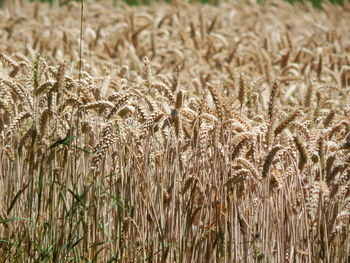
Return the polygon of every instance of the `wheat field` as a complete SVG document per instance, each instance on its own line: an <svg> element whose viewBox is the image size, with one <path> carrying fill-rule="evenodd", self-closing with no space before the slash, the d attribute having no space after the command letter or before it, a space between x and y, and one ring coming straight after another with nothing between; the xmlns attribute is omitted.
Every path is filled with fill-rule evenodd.
<svg viewBox="0 0 350 263"><path fill-rule="evenodd" d="M324 3L321 9L315 9L306 3L292 5L279 1L267 1L259 4L253 1L230 1L207 5L176 0L169 4L161 3L132 7L119 3L88 1L82 6L74 1L62 6L18 1L4 2L0 12L0 262L313 262L350 262L350 26L350 5L345 1L343 6Z"/></svg>

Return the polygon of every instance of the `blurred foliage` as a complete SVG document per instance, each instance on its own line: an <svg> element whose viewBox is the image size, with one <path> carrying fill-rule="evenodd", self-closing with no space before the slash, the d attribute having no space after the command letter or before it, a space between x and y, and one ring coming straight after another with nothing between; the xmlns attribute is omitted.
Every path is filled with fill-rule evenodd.
<svg viewBox="0 0 350 263"><path fill-rule="evenodd" d="M322 0L309 0L307 1L312 2L313 6L317 7L321 7ZM330 0L330 2L336 4L343 5L343 0ZM293 3L298 2L302 2L302 0L285 0L288 2Z"/></svg>
<svg viewBox="0 0 350 263"><path fill-rule="evenodd" d="M151 3L152 2L157 2L164 1L168 3L172 1L170 0L110 0L116 5L119 1L123 1L132 6L139 5L147 5ZM291 3L294 3L306 1L307 1L312 3L314 7L321 7L321 5L322 1L328 1L328 0L284 0ZM41 2L48 2L51 6L54 2L58 2L57 1L62 5L69 3L71 1L77 1L79 2L81 0L38 0ZM201 2L207 4L216 4L221 0L189 0L192 2ZM332 3L338 4L342 5L344 0L329 0ZM7 1L15 1L13 0L0 0L0 5ZM263 2L265 0L256 0L259 2ZM39 1L37 0L28 0L31 1Z"/></svg>

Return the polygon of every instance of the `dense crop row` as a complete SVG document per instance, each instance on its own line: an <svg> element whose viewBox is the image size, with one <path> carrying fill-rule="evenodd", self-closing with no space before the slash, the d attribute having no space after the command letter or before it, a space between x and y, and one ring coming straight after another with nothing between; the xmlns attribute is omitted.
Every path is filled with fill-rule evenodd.
<svg viewBox="0 0 350 263"><path fill-rule="evenodd" d="M349 7L324 5L322 12L303 5L291 5L277 1L263 4L228 2L217 6L193 5L175 0L171 5L157 4L146 7L110 7L94 2L85 3L83 26L82 61L79 55L80 31L80 4L73 2L60 8L16 2L0 10L0 256L4 262L333 262L348 262L350 247L350 132L350 54Z"/></svg>

